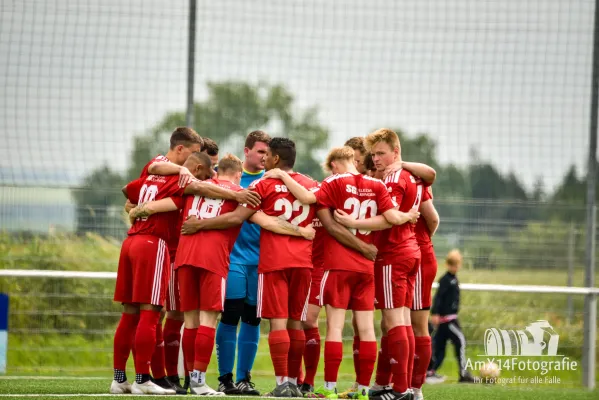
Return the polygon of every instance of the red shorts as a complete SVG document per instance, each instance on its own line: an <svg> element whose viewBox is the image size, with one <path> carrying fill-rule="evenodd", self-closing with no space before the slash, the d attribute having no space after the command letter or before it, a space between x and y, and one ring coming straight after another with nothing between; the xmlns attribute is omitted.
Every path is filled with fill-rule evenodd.
<svg viewBox="0 0 599 400"><path fill-rule="evenodd" d="M114 298L116 302L127 303L150 304L158 306L164 306L166 291L170 273L170 261L165 241L153 235L134 235L126 238L121 247Z"/></svg>
<svg viewBox="0 0 599 400"><path fill-rule="evenodd" d="M366 273L338 270L327 270L323 277L320 289L320 306L329 305L336 308L357 311L370 311L374 310L374 295L375 291L374 276Z"/></svg>
<svg viewBox="0 0 599 400"><path fill-rule="evenodd" d="M392 309L404 307L411 308L413 300L415 279L421 259L413 257L398 262L394 264L386 264L388 265L379 264L375 265L375 305L377 309Z"/></svg>
<svg viewBox="0 0 599 400"><path fill-rule="evenodd" d="M316 264L314 265L314 269L312 270L311 279L310 294L309 299L309 303L316 306L320 306L320 287L323 275L323 266L320 266L318 271Z"/></svg>
<svg viewBox="0 0 599 400"><path fill-rule="evenodd" d="M171 258L170 271L170 278L167 289L166 304L166 311L181 311L179 287L178 277L178 273L174 269L174 262L175 258L171 254Z"/></svg>
<svg viewBox="0 0 599 400"><path fill-rule="evenodd" d="M205 269L186 265L183 265L176 270L179 278L180 300L181 311L191 311L195 310L210 311L222 311L224 306L226 287L226 279L219 275Z"/></svg>
<svg viewBox="0 0 599 400"><path fill-rule="evenodd" d="M431 299L432 285L436 276L437 270L437 260L433 249L425 251L421 251L421 263L415 278L413 303L412 306L412 310L416 311L421 310L428 310L431 306Z"/></svg>
<svg viewBox="0 0 599 400"><path fill-rule="evenodd" d="M288 268L282 270L259 274L258 283L257 317L269 319L278 318L287 318L298 321L306 321L311 282L311 269L307 268Z"/></svg>

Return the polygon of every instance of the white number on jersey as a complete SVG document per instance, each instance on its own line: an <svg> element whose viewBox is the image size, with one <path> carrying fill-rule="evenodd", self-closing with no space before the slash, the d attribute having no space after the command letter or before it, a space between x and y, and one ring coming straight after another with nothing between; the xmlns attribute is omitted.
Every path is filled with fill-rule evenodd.
<svg viewBox="0 0 599 400"><path fill-rule="evenodd" d="M154 201L157 195L158 191L158 186L156 185L149 185L145 184L140 188L139 198L138 200L140 204L146 203L147 202ZM138 218L138 220L145 221L149 218L148 217L144 217L142 218Z"/></svg>
<svg viewBox="0 0 599 400"><path fill-rule="evenodd" d="M376 216L378 210L377 203L373 200L366 200L362 202L355 198L349 198L344 202L344 207L346 210L350 210L350 214L353 219L358 219L362 220ZM363 230L349 229L355 236L357 232L364 235L368 235L372 232L368 230Z"/></svg>
<svg viewBox="0 0 599 400"><path fill-rule="evenodd" d="M284 198L280 198L275 202L274 207L275 211L282 211L284 219L292 224L297 226L306 220L308 216L310 210L310 206L302 204L299 200L295 200L292 204L288 199ZM292 213L295 211L299 211L301 208L301 213L297 216L291 220Z"/></svg>
<svg viewBox="0 0 599 400"><path fill-rule="evenodd" d="M416 198L414 203L413 208L419 209L422 197L423 190L423 186L419 184L418 186L417 184L417 191Z"/></svg>
<svg viewBox="0 0 599 400"><path fill-rule="evenodd" d="M213 218L219 215L224 201L223 199L217 199L205 198L201 196L195 195L192 205L188 213L188 216L195 216L200 219L208 219Z"/></svg>

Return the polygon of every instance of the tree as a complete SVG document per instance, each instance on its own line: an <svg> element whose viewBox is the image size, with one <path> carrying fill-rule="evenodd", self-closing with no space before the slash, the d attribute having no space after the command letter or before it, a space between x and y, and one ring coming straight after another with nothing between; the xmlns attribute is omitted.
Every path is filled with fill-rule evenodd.
<svg viewBox="0 0 599 400"><path fill-rule="evenodd" d="M126 225L121 211L125 200L121 192L120 188L126 183L123 177L106 166L104 166L92 172L92 173L85 178L81 188L72 190L72 194L77 205L76 211L77 219L77 233L94 232L106 236L122 236Z"/></svg>
<svg viewBox="0 0 599 400"><path fill-rule="evenodd" d="M298 156L295 169L320 179L324 176L315 154L320 150L324 150L328 140L328 129L319 123L317 107L313 107L303 112L294 112L294 97L282 84L272 86L265 84L254 85L244 82L229 81L218 83L208 83L208 99L194 104L194 129L202 136L210 137L222 147L233 144L237 148L249 132L256 129L265 129L273 136L289 137L296 142ZM175 127L185 125L185 112L179 111L169 113L154 127L147 134L136 137L132 158L132 163L128 173L129 180L135 178L148 160L168 147L168 137Z"/></svg>

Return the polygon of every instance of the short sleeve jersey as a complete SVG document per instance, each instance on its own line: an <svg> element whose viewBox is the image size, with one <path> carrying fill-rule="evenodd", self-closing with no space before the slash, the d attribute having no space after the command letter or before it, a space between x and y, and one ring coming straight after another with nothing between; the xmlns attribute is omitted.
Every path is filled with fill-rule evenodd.
<svg viewBox="0 0 599 400"><path fill-rule="evenodd" d="M258 272L263 273L291 268L312 268L312 241L296 236L280 235L263 229L260 236L260 255L258 267ZM305 227L311 223L315 214L315 206L301 204L288 190L281 180L271 178L267 179L262 178L253 182L249 187L261 195L261 203L258 207L246 206L253 209L261 211L270 216L281 216L287 221L294 225ZM307 189L317 188L318 183L307 176L297 173L290 173L291 178Z"/></svg>
<svg viewBox="0 0 599 400"><path fill-rule="evenodd" d="M175 263L175 268L185 265L202 268L226 278L228 273L230 252L239 232L241 226L237 226L226 229L203 230L191 235L181 235L179 241ZM194 216L200 219L210 219L234 211L239 204L233 200L213 199L195 195L185 195L184 219L188 216ZM242 187L225 180L211 179L204 182L215 184L223 188L235 191L240 191Z"/></svg>
<svg viewBox="0 0 599 400"><path fill-rule="evenodd" d="M377 238L377 247L379 250L376 263L393 264L397 261L419 256L419 248L414 231L414 226L409 223L405 223L380 232ZM385 184L394 204L403 212L407 212L414 207L419 208L422 196L422 191L423 187L419 179L406 170L403 169L388 176L385 180Z"/></svg>
<svg viewBox="0 0 599 400"><path fill-rule="evenodd" d="M149 162L144 166L141 172L140 177L141 178L147 178L150 174L148 170L150 166L151 165L156 162L170 162L170 160L165 156L161 155L157 155Z"/></svg>
<svg viewBox="0 0 599 400"><path fill-rule="evenodd" d="M319 207L332 210L339 209L351 215L355 219L363 219L370 218L394 208L392 201L383 182L370 177L348 173L334 175L324 180L320 188L315 193ZM360 253L343 245L331 236L327 234L325 238L324 248L326 249L324 260L325 270L345 270L373 274L374 263L366 258ZM372 232L352 229L350 231L365 243L372 244L373 240Z"/></svg>
<svg viewBox="0 0 599 400"><path fill-rule="evenodd" d="M178 207L182 209L182 196L185 189L178 186L178 175L164 176L154 175L150 175L145 178L140 178L127 184L127 192L129 200L134 203L141 203L150 201L159 200L171 197ZM135 235L144 234L156 236L168 242L174 240L172 235L178 235L178 232L173 232L173 227L179 218L180 212L178 210L170 212L164 213L159 213L143 218L138 218L133 224L128 232L128 235Z"/></svg>
<svg viewBox="0 0 599 400"><path fill-rule="evenodd" d="M417 241L422 250L423 247L428 247L432 245L431 239L430 232L424 218L420 217L417 222L415 228L415 233ZM433 200L432 186L423 187L422 200L421 204L429 200Z"/></svg>

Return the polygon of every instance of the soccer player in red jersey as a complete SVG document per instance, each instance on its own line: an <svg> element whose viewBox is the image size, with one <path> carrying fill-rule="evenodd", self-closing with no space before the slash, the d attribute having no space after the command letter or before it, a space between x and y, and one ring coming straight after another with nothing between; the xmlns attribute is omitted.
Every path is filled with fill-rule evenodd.
<svg viewBox="0 0 599 400"><path fill-rule="evenodd" d="M411 384L414 394L415 400L423 399L421 390L431 358L431 340L428 328L428 320L431 303L431 297L432 285L437 273L437 261L431 239L439 226L439 216L433 204L432 188L429 186L424 189L420 208L421 218L416 222L415 233L421 252L421 260L420 267L416 276L411 316L412 326L415 338L415 354Z"/></svg>
<svg viewBox="0 0 599 400"><path fill-rule="evenodd" d="M318 201L320 209L317 214L330 235L325 238L325 270L320 289L320 305L326 305L327 319L327 334L325 348L325 386L316 392L322 397L335 398L337 376L342 357L342 333L346 309L353 309L360 338L359 398L367 398L367 393L376 357L376 341L373 322L374 312L374 261L377 251L371 243L372 237L368 231L349 231L338 224L333 220L332 209L345 209L356 218L371 217L380 213L394 224L402 224L417 218L418 213L413 210L408 214L397 212L382 181L358 174L354 162L354 150L348 147L333 149L328 155L326 165L336 174L324 180L319 189L312 193L293 182L288 176L279 170L266 173L281 178L288 188L304 203L310 204Z"/></svg>
<svg viewBox="0 0 599 400"><path fill-rule="evenodd" d="M380 391L373 393L374 397L385 396L390 400L411 398L409 374L412 370L415 343L411 326L410 311L412 304L415 278L420 264L420 250L411 223L400 226L395 226L381 232L377 239L378 254L375 271L377 308L382 309L383 319L381 326L384 334L381 345L381 356L388 351L393 377L393 389ZM422 186L419 179L406 170L402 170L385 177L385 184L399 210L405 212L413 208L418 209L422 196ZM378 171L383 171L393 164L401 161L401 153L399 139L396 133L388 129L379 129L366 137L366 145L372 154L373 160ZM361 229L372 227L372 220L355 221L351 227Z"/></svg>
<svg viewBox="0 0 599 400"><path fill-rule="evenodd" d="M166 286L169 276L169 257L166 243L172 230L170 219L179 216L167 213L136 219L122 245L114 299L124 304L124 311L115 334L114 349L114 362L115 378L111 386L111 393L135 393L174 394L174 390L164 389L150 381L149 366L154 350L156 339L156 327L159 319L160 311L166 297ZM179 176L170 176L149 175L130 183L123 192L135 202L143 202L170 197L178 198L185 193L199 194L245 202L259 203L259 196L248 191L235 192L195 181L183 188L179 186ZM125 373L126 363L135 338L136 383L132 386L127 383ZM210 171L210 162L201 162L202 157L208 158L205 154L193 153L185 163L186 169L190 168Z"/></svg>

